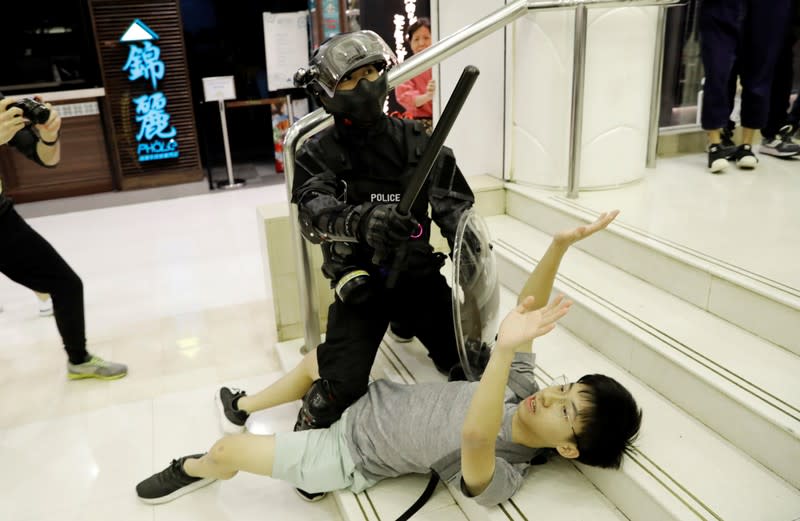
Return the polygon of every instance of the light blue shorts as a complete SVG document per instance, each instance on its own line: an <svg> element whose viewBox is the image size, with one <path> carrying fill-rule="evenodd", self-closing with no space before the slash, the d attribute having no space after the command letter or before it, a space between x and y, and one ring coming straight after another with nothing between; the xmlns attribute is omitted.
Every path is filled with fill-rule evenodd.
<svg viewBox="0 0 800 521"><path fill-rule="evenodd" d="M275 453L272 477L291 483L296 487L308 492L324 492L345 489L358 493L375 484L376 481L368 479L355 469L355 465L350 454L344 434L346 427L346 413L329 428L275 434Z"/></svg>

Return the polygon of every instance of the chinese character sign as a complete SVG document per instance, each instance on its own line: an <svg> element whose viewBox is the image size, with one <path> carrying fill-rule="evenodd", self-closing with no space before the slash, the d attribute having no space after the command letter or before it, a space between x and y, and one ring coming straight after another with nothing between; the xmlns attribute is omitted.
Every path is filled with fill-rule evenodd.
<svg viewBox="0 0 800 521"><path fill-rule="evenodd" d="M135 109L135 121L139 124L136 136L137 146L137 157L140 162L175 158L179 157L178 142L174 139L177 134L175 127L170 124L170 115L167 111L167 97L158 90L158 82L165 78L166 68L160 57L162 50L150 40L157 40L158 36L137 18L120 40L129 44L128 57L123 69L128 75L128 80L134 82L145 80L154 91L134 97L132 101Z"/></svg>
<svg viewBox="0 0 800 521"><path fill-rule="evenodd" d="M145 94L134 99L133 101L136 106L136 121L140 123L140 129L137 135L137 141L142 141L143 136L146 140L151 140L155 137L164 138L171 138L175 136L176 132L175 128L169 126L170 115L165 112L165 109L167 101L165 96L159 91L149 95Z"/></svg>
<svg viewBox="0 0 800 521"><path fill-rule="evenodd" d="M157 82L164 78L165 66L162 60L160 60L160 48L145 40L143 49L131 44L128 59L122 70L129 72L129 80L134 81L140 78L149 79L152 83L153 89L157 89Z"/></svg>

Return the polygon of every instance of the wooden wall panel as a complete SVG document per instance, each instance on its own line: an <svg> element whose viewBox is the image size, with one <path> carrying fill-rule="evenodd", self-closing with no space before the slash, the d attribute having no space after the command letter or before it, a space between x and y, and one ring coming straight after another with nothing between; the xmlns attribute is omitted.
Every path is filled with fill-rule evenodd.
<svg viewBox="0 0 800 521"><path fill-rule="evenodd" d="M199 180L203 177L184 45L182 25L178 0L89 0L106 95L105 99L114 161L120 186L124 189L157 186ZM179 158L142 162L138 161L136 135L139 129L135 119L135 107L132 100L143 94L152 94L154 90L151 83L144 79L129 81L127 72L123 70L129 54L129 43L118 41L136 18L158 34L159 39L151 42L159 47L166 72L164 78L158 82L157 90L167 97L166 112L171 115L170 123L177 131L180 154Z"/></svg>
<svg viewBox="0 0 800 521"><path fill-rule="evenodd" d="M61 161L56 168L47 168L40 166L9 147L0 147L0 171L3 175L4 183L4 192L18 203L110 191L114 189L101 115L67 117L62 120L61 143ZM71 100L67 103L95 100Z"/></svg>

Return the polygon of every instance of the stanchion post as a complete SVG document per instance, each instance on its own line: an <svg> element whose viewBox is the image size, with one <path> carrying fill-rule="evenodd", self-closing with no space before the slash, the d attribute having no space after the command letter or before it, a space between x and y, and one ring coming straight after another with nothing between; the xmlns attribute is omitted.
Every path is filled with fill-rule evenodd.
<svg viewBox="0 0 800 521"><path fill-rule="evenodd" d="M219 188L227 189L238 188L245 185L245 181L241 179L234 179L233 172L232 163L229 142L227 124L225 105L225 101L219 98L218 103L221 122L226 163L227 177L228 177L227 184L223 181L218 183Z"/></svg>
<svg viewBox="0 0 800 521"><path fill-rule="evenodd" d="M569 150L568 183L567 198L578 198L579 188L582 136L584 89L585 66L587 31L587 6L581 3L575 10L574 33L574 51L570 135Z"/></svg>
<svg viewBox="0 0 800 521"><path fill-rule="evenodd" d="M656 36L654 62L652 86L651 93L650 116L648 131L648 138L646 164L646 168L655 168L656 164L660 114L660 105L663 76L665 45L666 23L666 7L658 7L658 12Z"/></svg>

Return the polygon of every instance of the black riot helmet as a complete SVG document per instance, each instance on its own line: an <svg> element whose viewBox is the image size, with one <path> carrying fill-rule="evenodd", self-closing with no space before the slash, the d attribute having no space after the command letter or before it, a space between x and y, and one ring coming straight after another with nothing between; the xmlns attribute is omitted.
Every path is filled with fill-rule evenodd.
<svg viewBox="0 0 800 521"><path fill-rule="evenodd" d="M338 34L323 42L313 55L307 68L298 70L294 77L294 82L297 87L303 87L316 97L330 114L347 118L358 124L371 124L383 114L383 105L388 94L387 71L397 64L396 56L383 39L373 31L365 30L355 32ZM368 65L374 65L381 75L374 81L359 81L353 90L336 90L340 82L355 70Z"/></svg>

